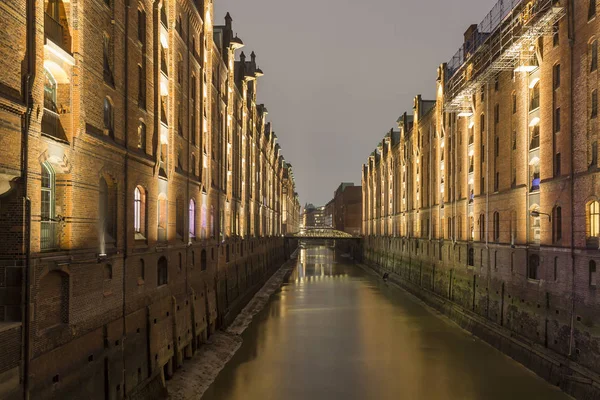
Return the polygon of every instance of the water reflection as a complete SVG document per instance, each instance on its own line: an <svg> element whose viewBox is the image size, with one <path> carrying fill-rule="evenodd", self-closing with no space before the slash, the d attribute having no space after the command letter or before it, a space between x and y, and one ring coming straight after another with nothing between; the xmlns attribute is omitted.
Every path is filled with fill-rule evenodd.
<svg viewBox="0 0 600 400"><path fill-rule="evenodd" d="M473 338L457 327L445 322L400 291L390 288L380 280L367 274L330 248L308 246L300 251L297 266L288 283L276 294L243 335L243 346L208 390L203 399L261 400L268 399L482 399L566 399L566 396L502 354Z"/></svg>

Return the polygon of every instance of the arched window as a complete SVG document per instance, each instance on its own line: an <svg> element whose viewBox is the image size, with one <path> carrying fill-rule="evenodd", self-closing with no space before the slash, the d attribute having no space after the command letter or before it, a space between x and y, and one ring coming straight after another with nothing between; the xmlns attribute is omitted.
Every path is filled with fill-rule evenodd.
<svg viewBox="0 0 600 400"><path fill-rule="evenodd" d="M205 271L207 268L207 257L206 250L203 249L201 252L201 271Z"/></svg>
<svg viewBox="0 0 600 400"><path fill-rule="evenodd" d="M112 264L105 264L104 268L104 272L103 274L104 280L112 280L113 274Z"/></svg>
<svg viewBox="0 0 600 400"><path fill-rule="evenodd" d="M107 97L105 97L104 102L103 113L104 129L106 134L114 139L114 117L113 106L111 100Z"/></svg>
<svg viewBox="0 0 600 400"><path fill-rule="evenodd" d="M109 186L107 180L101 176L99 184L99 209L100 231L103 235L105 243L114 243L116 240L116 195L114 185Z"/></svg>
<svg viewBox="0 0 600 400"><path fill-rule="evenodd" d="M52 271L40 280L37 296L36 309L38 317L36 318L39 329L45 329L60 324L68 323L69 303L69 280L67 275L59 271Z"/></svg>
<svg viewBox="0 0 600 400"><path fill-rule="evenodd" d="M592 259L589 263L589 285L595 287L597 283L597 277L596 262Z"/></svg>
<svg viewBox="0 0 600 400"><path fill-rule="evenodd" d="M591 238L600 236L600 203L597 201L593 201L588 204L587 217L588 237Z"/></svg>
<svg viewBox="0 0 600 400"><path fill-rule="evenodd" d="M467 265L472 267L473 265L474 267L474 250L471 246L468 250Z"/></svg>
<svg viewBox="0 0 600 400"><path fill-rule="evenodd" d="M539 278L539 270L538 272L540 262L539 255L535 254L531 254L529 257L528 268L528 278L532 280L538 280Z"/></svg>
<svg viewBox="0 0 600 400"><path fill-rule="evenodd" d="M163 241L167 239L167 223L168 219L167 212L167 200L165 194L160 194L158 200L158 240Z"/></svg>
<svg viewBox="0 0 600 400"><path fill-rule="evenodd" d="M195 238L196 234L196 230L195 211L195 203L193 199L190 199L189 206L188 220L189 226L189 234L190 238Z"/></svg>
<svg viewBox="0 0 600 400"><path fill-rule="evenodd" d="M159 258L157 266L157 286L167 285L168 281L168 264L167 259L163 256Z"/></svg>
<svg viewBox="0 0 600 400"><path fill-rule="evenodd" d="M146 195L145 191L141 186L137 186L134 191L134 228L136 239L144 239L146 236L146 206Z"/></svg>
<svg viewBox="0 0 600 400"><path fill-rule="evenodd" d="M537 110L540 106L540 84L538 80L531 88L530 91L530 111Z"/></svg>
<svg viewBox="0 0 600 400"><path fill-rule="evenodd" d="M40 244L41 250L49 250L56 249L58 246L57 225L55 221L55 174L53 169L49 163L43 163L42 168L41 193L41 221Z"/></svg>

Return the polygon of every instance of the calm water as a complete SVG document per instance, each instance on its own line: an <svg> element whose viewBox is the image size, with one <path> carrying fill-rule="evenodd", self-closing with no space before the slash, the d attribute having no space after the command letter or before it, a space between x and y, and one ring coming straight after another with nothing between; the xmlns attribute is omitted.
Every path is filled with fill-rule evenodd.
<svg viewBox="0 0 600 400"><path fill-rule="evenodd" d="M400 290L392 288L336 255L333 250L325 247L308 247L300 252L297 266L288 284L273 296L270 302L243 334L243 345L205 394L203 400L225 399L229 400L412 399L565 399L570 398L507 357L432 313Z"/></svg>

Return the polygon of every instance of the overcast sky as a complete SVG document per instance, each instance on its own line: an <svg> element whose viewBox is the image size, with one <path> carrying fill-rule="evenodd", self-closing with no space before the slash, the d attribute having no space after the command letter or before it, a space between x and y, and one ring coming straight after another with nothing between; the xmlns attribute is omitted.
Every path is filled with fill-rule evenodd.
<svg viewBox="0 0 600 400"><path fill-rule="evenodd" d="M411 111L414 96L421 93L425 99L434 97L437 66L451 58L463 41L463 33L471 23L479 23L492 8L496 0L225 0L215 0L215 24L223 24L225 13L229 11L233 19L233 28L246 45L242 50L248 55L253 49L257 55L257 62L266 75L259 80L258 101L266 105L286 161L292 164L301 203L311 202L322 206L331 199L334 191L341 182L361 183L361 167L377 144L404 111Z"/></svg>

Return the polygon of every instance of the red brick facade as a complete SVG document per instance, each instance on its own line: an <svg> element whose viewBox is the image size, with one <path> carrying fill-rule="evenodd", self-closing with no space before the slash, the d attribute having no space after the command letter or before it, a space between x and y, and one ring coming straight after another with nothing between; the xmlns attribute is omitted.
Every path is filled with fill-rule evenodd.
<svg viewBox="0 0 600 400"><path fill-rule="evenodd" d="M530 0L499 3L480 26L472 26L465 35L465 44L455 58L439 68L435 101L428 101L416 96L412 115L403 114L398 121L399 129L386 135L363 168L363 229L366 236L366 259L395 272L407 285L416 285L422 293L432 293L492 322L499 329L553 359L570 364L589 382L575 385L564 375L553 381L577 396L586 397L597 388L600 369L598 275L598 174L597 140L598 122L598 33L600 29L596 0ZM521 44L518 54L510 53L512 42Z"/></svg>
<svg viewBox="0 0 600 400"><path fill-rule="evenodd" d="M282 203L299 208L291 174L266 117L266 107L257 103L257 84L262 75L253 52L248 62L243 54L234 60L242 42L233 36L230 15L221 26L213 25L213 1L172 0L127 2L118 0L44 1L27 0L0 3L0 25L5 33L0 48L0 133L0 271L1 398L21 398L24 391L33 399L64 398L116 399L135 396L150 387L158 394L163 383L240 304L284 260Z"/></svg>

